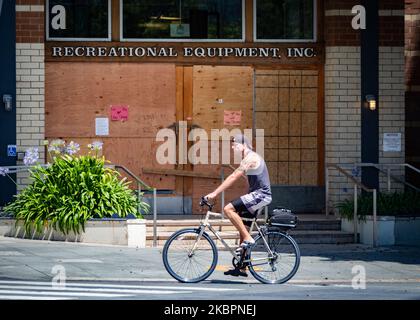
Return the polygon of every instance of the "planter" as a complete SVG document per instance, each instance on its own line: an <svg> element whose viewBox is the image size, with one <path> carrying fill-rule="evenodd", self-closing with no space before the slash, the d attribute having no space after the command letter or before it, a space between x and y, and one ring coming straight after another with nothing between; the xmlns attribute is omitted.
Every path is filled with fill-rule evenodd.
<svg viewBox="0 0 420 320"><path fill-rule="evenodd" d="M67 235L59 231L56 231L51 228L45 228L43 232L37 233L31 230L30 234L26 232L22 221L16 225L16 219L2 218L0 221L0 236L12 237L30 239L57 241L75 242L99 244L119 245L142 248L146 247L146 220L142 219L93 219L86 222L85 231L78 234L71 232Z"/></svg>
<svg viewBox="0 0 420 320"><path fill-rule="evenodd" d="M377 245L380 246L403 245L420 245L420 217L406 217L384 216L377 216ZM369 245L373 245L373 216L367 216L365 221L358 220L357 228L360 238L360 243ZM342 230L348 232L354 232L354 225L353 221L342 217Z"/></svg>

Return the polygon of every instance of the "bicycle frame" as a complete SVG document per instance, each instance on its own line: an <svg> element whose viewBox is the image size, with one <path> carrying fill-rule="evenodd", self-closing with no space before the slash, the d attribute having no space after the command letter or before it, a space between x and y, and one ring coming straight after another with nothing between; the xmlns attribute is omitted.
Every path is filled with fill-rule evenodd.
<svg viewBox="0 0 420 320"><path fill-rule="evenodd" d="M220 240L223 245L232 255L239 262L248 262L251 260L243 260L243 257L237 255L235 251L227 244L218 231L214 229L208 219L212 216L216 217L223 218L222 214L210 211L208 211L204 220L200 225L200 232L193 247L189 253L190 256L194 252L197 245L206 229L207 228L215 235L218 240ZM255 225L259 234L263 240L265 246L269 254L269 258L260 259L265 260L274 258L274 255L267 242L262 231L262 228L256 223L256 219L242 218L243 221L252 221ZM256 216L261 212L261 208L260 210Z"/></svg>

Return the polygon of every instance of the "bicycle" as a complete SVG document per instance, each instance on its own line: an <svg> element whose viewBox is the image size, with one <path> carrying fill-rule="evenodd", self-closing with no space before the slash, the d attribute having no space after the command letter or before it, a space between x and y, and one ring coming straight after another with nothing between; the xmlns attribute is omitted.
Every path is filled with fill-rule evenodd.
<svg viewBox="0 0 420 320"><path fill-rule="evenodd" d="M239 254L226 243L219 232L212 227L210 217L223 218L222 213L212 212L213 206L203 197L200 202L200 207L207 206L208 208L204 221L201 220L199 228L192 228L182 229L174 233L165 243L162 254L164 266L170 275L181 283L196 283L207 279L215 270L218 260L218 250L214 241L206 231L207 227L214 235L233 256L232 263L234 267L242 269L248 267L252 275L259 281L266 284L279 284L287 282L296 274L300 263L300 250L295 240L287 233L297 224L280 222L275 219L269 218L264 226L259 226L257 222L258 215L262 213L264 208L259 209L254 219L241 218L245 221L254 221L258 233L254 237L255 243Z"/></svg>

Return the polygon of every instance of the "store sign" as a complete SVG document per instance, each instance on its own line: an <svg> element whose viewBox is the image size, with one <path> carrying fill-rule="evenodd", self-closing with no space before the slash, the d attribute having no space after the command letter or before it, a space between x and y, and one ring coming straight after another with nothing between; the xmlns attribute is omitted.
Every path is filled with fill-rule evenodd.
<svg viewBox="0 0 420 320"><path fill-rule="evenodd" d="M316 48L306 47L278 48L274 47L194 47L187 46L182 48L172 47L128 47L124 46L112 47L80 46L53 46L51 49L51 55L53 58L66 57L135 57L139 58L146 57L175 57L216 58L226 58L230 57L237 58L259 58L272 59L287 58L291 59L296 58L313 58L317 56Z"/></svg>

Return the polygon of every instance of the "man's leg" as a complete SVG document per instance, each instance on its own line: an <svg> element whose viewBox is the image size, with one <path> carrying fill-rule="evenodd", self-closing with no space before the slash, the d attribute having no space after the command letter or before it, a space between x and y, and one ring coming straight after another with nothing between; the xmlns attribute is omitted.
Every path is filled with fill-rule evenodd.
<svg viewBox="0 0 420 320"><path fill-rule="evenodd" d="M229 204L225 206L224 211L225 214L239 232L240 236L240 239L241 243L246 240L247 241L253 241L253 239L249 233L241 218L235 210L235 209L231 203L229 203Z"/></svg>

